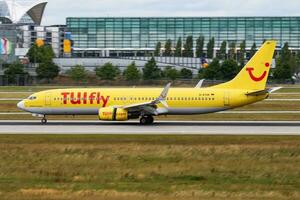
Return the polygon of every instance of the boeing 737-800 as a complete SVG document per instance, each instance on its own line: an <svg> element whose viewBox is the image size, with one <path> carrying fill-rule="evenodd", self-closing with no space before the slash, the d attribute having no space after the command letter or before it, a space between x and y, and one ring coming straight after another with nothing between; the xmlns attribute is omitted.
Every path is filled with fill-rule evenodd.
<svg viewBox="0 0 300 200"><path fill-rule="evenodd" d="M271 93L279 88L266 89L266 85L276 45L276 41L266 41L262 46L235 78L228 82L215 86L204 88L198 85L196 88L171 88L169 83L164 89L152 88L93 88L61 89L44 91L33 94L28 98L18 103L18 107L22 110L31 113L35 116L42 116L42 123L47 123L46 116L53 115L98 115L100 120L111 121L126 121L132 119L140 119L140 124L152 124L154 120L153 116L166 115L187 115L211 113L223 111L251 104L266 99Z"/></svg>

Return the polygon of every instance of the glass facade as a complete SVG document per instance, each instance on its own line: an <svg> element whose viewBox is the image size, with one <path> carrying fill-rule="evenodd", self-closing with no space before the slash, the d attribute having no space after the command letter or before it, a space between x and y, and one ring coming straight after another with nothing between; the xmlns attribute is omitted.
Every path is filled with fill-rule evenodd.
<svg viewBox="0 0 300 200"><path fill-rule="evenodd" d="M291 48L300 49L300 17L180 17L150 18L67 18L67 25L68 29L72 34L75 49L119 49L133 49L146 50L154 49L158 41L164 44L166 40L171 39L174 47L177 39L181 37L184 41L187 36L193 35L195 41L201 35L205 37L205 45L211 37L215 37L216 45L218 49L223 41L234 42L238 44L245 40L247 48L251 48L252 44L256 43L258 47L265 39L274 39L278 41L278 46L283 46L284 42L288 42Z"/></svg>

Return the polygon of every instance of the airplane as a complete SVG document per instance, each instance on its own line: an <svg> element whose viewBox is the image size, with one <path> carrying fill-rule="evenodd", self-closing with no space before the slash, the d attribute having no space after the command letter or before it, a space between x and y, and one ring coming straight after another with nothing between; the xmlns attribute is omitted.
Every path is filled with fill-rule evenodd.
<svg viewBox="0 0 300 200"><path fill-rule="evenodd" d="M203 80L194 88L172 88L170 83L166 85L164 89L154 88L86 88L49 90L36 93L25 99L17 104L18 108L22 110L34 114L32 116L41 117L42 124L46 124L47 120L46 116L53 115L97 115L99 120L108 121L125 121L133 119L140 119L140 124L145 125L154 123L154 116L167 115L191 115L211 113L223 111L240 107L261 101L268 98L269 94L281 88L266 88L266 85L270 70L276 46L276 41L266 41L235 78L228 82L205 88L202 87Z"/></svg>

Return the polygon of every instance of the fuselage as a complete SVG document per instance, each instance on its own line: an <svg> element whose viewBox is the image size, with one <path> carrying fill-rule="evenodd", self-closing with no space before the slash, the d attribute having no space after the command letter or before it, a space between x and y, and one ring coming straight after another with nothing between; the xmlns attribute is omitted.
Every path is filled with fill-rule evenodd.
<svg viewBox="0 0 300 200"><path fill-rule="evenodd" d="M23 110L34 114L47 115L99 115L99 108L112 107L121 107L155 100L160 94L162 90L161 88L86 88L82 89L65 89L51 90L39 92L32 95L18 104L18 107ZM157 111L158 115L181 115L202 114L222 111L254 103L265 99L268 95L251 96L245 95L250 92L253 92L248 90L228 89L196 88L173 88L170 89L166 99L168 106L167 108L161 104L157 104Z"/></svg>

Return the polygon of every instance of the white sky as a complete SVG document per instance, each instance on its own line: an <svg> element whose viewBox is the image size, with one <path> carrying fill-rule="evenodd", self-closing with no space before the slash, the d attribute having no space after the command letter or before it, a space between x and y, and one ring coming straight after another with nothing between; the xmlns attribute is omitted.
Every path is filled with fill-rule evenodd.
<svg viewBox="0 0 300 200"><path fill-rule="evenodd" d="M128 17L161 16L300 16L300 0L48 0L48 5L47 5L43 21L43 25L56 24L65 24L65 18L68 17Z"/></svg>

